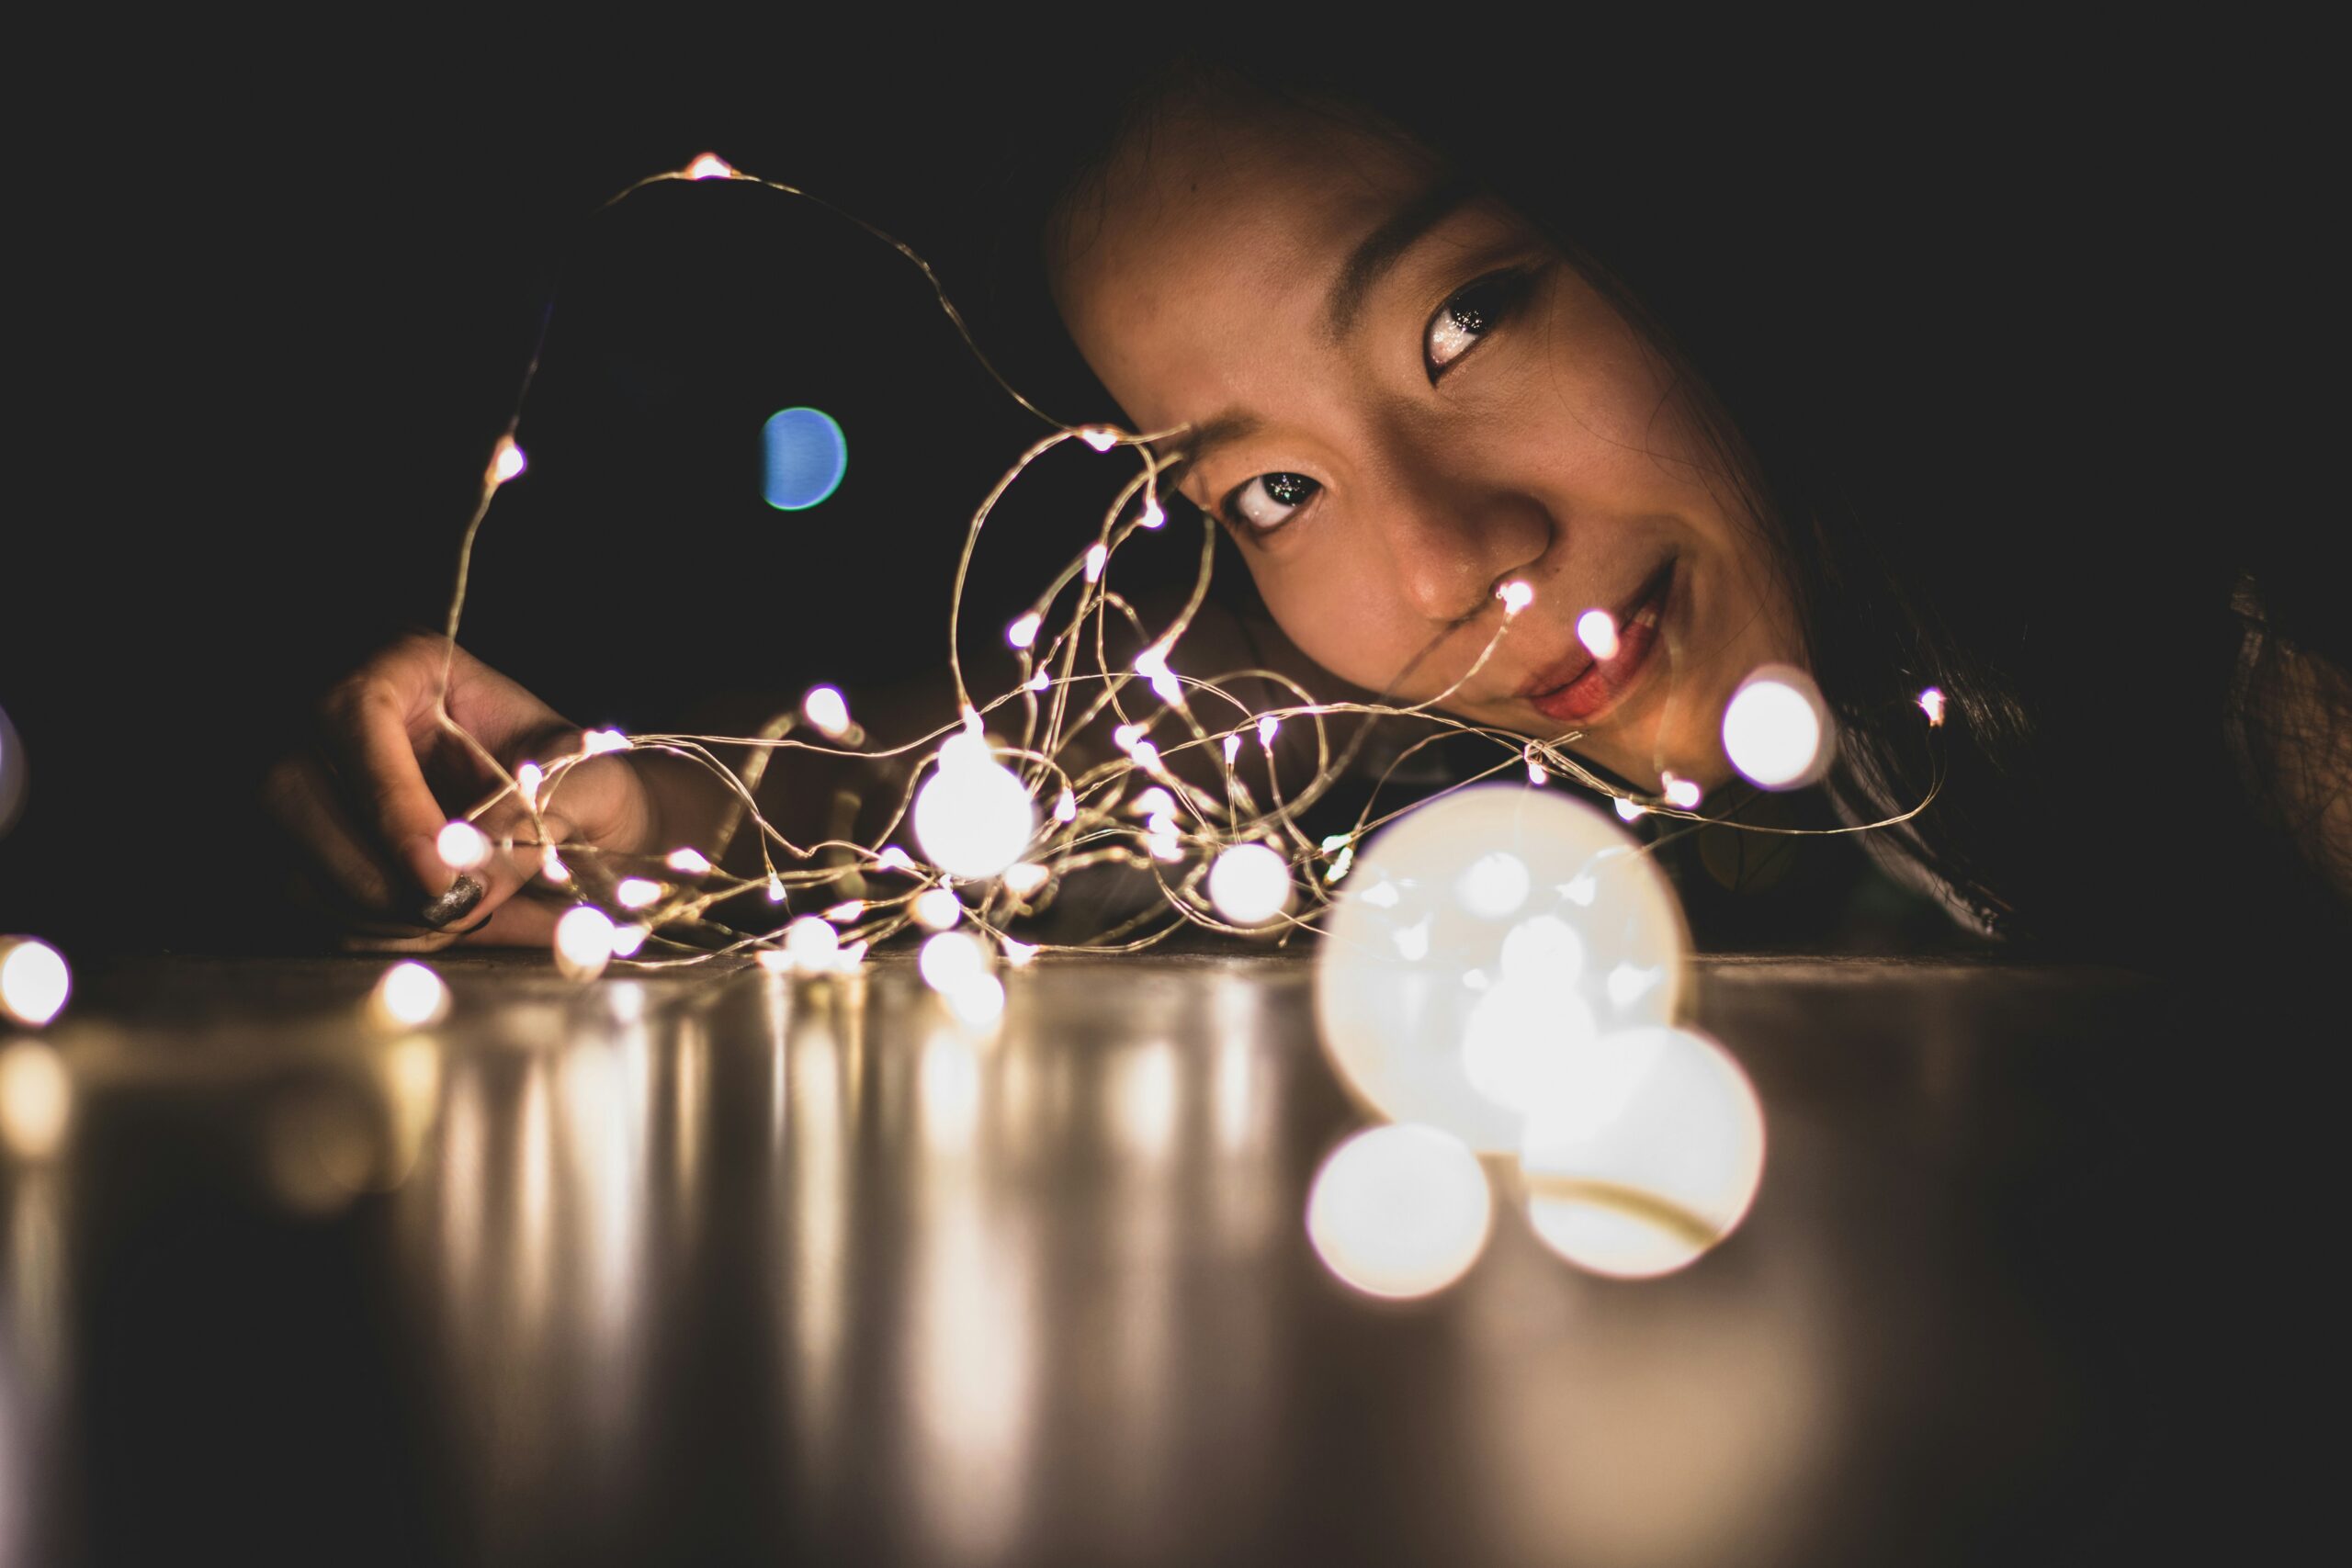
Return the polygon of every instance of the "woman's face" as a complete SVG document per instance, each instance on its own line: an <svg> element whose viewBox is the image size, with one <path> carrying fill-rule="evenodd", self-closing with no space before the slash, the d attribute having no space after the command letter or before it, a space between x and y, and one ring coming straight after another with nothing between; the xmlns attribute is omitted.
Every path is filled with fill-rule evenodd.
<svg viewBox="0 0 2352 1568"><path fill-rule="evenodd" d="M1719 716L1739 681L1764 661L1801 661L1795 619L1758 527L1705 450L1664 366L1612 307L1508 209L1449 183L1433 161L1390 141L1279 105L1237 113L1178 108L1112 164L1096 198L1075 204L1054 258L1057 296L1081 351L1140 430L1193 426L1181 490L1234 531L1265 602L1286 635L1313 660L1352 684L1418 702L1461 680L1506 620L1498 585L1523 580L1534 592L1487 662L1442 705L1462 717L1545 739L1577 735L1572 750L1646 788L1666 770L1710 785L1727 777ZM1600 609L1618 629L1614 658L1596 660L1606 636L1579 639L1579 621Z"/></svg>

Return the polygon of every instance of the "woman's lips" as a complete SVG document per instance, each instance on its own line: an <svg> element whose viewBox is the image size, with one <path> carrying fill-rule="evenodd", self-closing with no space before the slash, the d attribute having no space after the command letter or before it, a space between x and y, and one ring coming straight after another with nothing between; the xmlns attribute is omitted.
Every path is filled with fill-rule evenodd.
<svg viewBox="0 0 2352 1568"><path fill-rule="evenodd" d="M1671 560L1642 587L1635 601L1618 615L1618 648L1609 659L1590 661L1576 678L1549 690L1529 694L1527 700L1546 716L1563 723L1585 723L1616 703L1642 675L1658 638L1658 624L1673 581Z"/></svg>

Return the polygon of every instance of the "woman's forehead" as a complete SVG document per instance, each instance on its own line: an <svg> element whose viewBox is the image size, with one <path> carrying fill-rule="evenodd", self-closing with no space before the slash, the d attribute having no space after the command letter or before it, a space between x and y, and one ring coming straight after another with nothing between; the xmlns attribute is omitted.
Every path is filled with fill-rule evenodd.
<svg viewBox="0 0 2352 1568"><path fill-rule="evenodd" d="M1313 323L1336 271L1362 237L1427 188L1436 164L1406 145L1327 117L1290 110L1243 118L1192 112L1169 117L1122 147L1093 190L1069 214L1055 260L1057 293L1075 338L1114 394L1139 418L1161 416L1172 384L1230 378L1235 353L1261 354L1284 341L1313 337Z"/></svg>

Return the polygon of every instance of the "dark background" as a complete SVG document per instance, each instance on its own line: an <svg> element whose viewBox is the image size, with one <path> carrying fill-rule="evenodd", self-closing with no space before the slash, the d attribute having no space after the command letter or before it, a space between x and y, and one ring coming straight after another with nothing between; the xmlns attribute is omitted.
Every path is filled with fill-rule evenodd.
<svg viewBox="0 0 2352 1568"><path fill-rule="evenodd" d="M0 927L95 947L275 947L312 936L285 910L285 854L252 801L262 768L295 739L315 694L389 634L441 621L477 479L545 327L545 363L520 433L532 469L502 495L482 535L463 641L582 724L684 725L702 698L833 681L858 694L942 662L950 574L969 508L1039 425L989 387L909 265L818 207L742 186L664 185L598 215L608 196L705 151L835 199L924 251L1022 385L1067 399L1051 354L1000 288L1010 237L989 217L1057 92L1123 69L1143 39L909 40L880 24L820 39L634 33L589 40L466 35L329 41L220 34L40 49L14 227L19 435L0 554L0 698L32 763L26 811L0 845ZM1906 97L1949 138L2020 113L2011 66L2030 65L2036 125L2062 125L2074 177L2162 187L2189 143L2173 243L2234 263L2211 289L2143 313L2165 342L2262 342L2281 367L2308 367L2306 298L2316 104L2295 86L2291 39L2089 46L2053 68L2037 59L2050 40L1948 39L1930 51L1878 39L1875 73L1809 55L1788 92L1827 122L1841 91L1880 116ZM1109 485L1075 447L1020 487L990 535L968 604L983 641L1087 536ZM1812 940L1883 919L1899 937L1923 929L1843 844L1815 851L1773 901L1720 919L1696 907L1702 941ZM2239 377L2213 450L2180 452L2206 486L2234 465L2254 496L2326 436L2319 401ZM842 490L809 512L776 513L758 499L758 426L775 409L808 402L842 419L851 455Z"/></svg>
<svg viewBox="0 0 2352 1568"><path fill-rule="evenodd" d="M821 679L858 693L944 663L951 575L970 509L1041 425L992 389L908 262L821 207L743 185L671 183L597 213L624 186L716 148L741 166L834 199L937 259L961 302L984 312L990 234L972 220L1005 154L974 118L963 62L865 66L821 49L758 74L560 69L550 61L390 47L384 59L334 58L280 74L208 39L178 71L155 61L107 81L46 129L30 162L38 191L14 248L39 274L17 312L33 343L18 489L0 567L0 698L32 764L28 808L0 848L0 928L115 947L274 946L300 933L280 917L284 859L252 802L259 775L329 681L401 627L441 626L477 481L545 329L543 361L520 432L530 471L501 494L479 542L463 642L584 725L675 726L730 690L791 694ZM993 529L967 601L985 638L1091 534L1109 470L1077 447L1021 487ZM843 423L851 461L842 490L815 509L780 513L760 499L760 424L780 407L820 406Z"/></svg>

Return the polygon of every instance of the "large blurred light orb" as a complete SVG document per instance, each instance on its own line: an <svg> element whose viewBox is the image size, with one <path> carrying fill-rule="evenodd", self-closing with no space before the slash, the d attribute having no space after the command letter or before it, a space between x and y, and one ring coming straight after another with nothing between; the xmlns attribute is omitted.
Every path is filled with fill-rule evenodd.
<svg viewBox="0 0 2352 1568"><path fill-rule="evenodd" d="M1330 914L1317 965L1317 1014L1325 1045L1348 1085L1385 1117L1441 1126L1481 1152L1517 1153L1526 1121L1562 1053L1600 1034L1672 1022L1681 1000L1687 943L1679 904L1651 859L1611 818L1562 794L1510 784L1460 791L1413 810L1363 845ZM1611 985L1609 976L1623 970L1657 977L1643 986Z"/></svg>
<svg viewBox="0 0 2352 1568"><path fill-rule="evenodd" d="M994 876L1020 860L1035 827L1035 809L1028 791L1016 775L990 759L952 743L941 752L938 768L917 795L913 815L916 835L933 862L954 877L978 879Z"/></svg>
<svg viewBox="0 0 2352 1568"><path fill-rule="evenodd" d="M444 864L458 872L469 871L481 867L491 858L492 847L487 838L473 823L460 819L449 821L439 831L436 840L437 853Z"/></svg>
<svg viewBox="0 0 2352 1568"><path fill-rule="evenodd" d="M1229 847L1220 853L1209 871L1208 888L1211 902L1219 916L1235 926L1261 926L1279 916L1289 905L1293 889L1288 864L1279 853L1261 843L1244 843Z"/></svg>
<svg viewBox="0 0 2352 1568"><path fill-rule="evenodd" d="M390 1033L430 1027L445 1019L451 1004L447 986L435 971L423 964L408 961L393 964L381 976L371 992L366 1010L371 1021L379 1029Z"/></svg>
<svg viewBox="0 0 2352 1568"><path fill-rule="evenodd" d="M1343 1282L1365 1293L1395 1300L1423 1296L1450 1285L1471 1267L1484 1247L1490 1226L1492 1198L1483 1168L1466 1145L1442 1130L1419 1124L1374 1126L1350 1138L1327 1158L1314 1180L1306 1213L1307 1233L1322 1262Z"/></svg>
<svg viewBox="0 0 2352 1568"><path fill-rule="evenodd" d="M1543 1241L1564 1258L1593 1272L1626 1279L1654 1276L1687 1266L1733 1231L1746 1215L1760 1182L1766 1148L1760 1103L1744 1071L1718 1044L1691 1030L1651 1027L1601 1036L1566 1055L1555 1096L1529 1119L1521 1156L1531 1224Z"/></svg>
<svg viewBox="0 0 2352 1568"><path fill-rule="evenodd" d="M63 957L45 942L29 937L0 937L0 1016L32 1029L45 1026L62 1010L71 993L71 972Z"/></svg>
<svg viewBox="0 0 2352 1568"><path fill-rule="evenodd" d="M770 417L763 427L763 495L768 503L781 510L797 511L815 506L831 496L840 484L846 469L846 441L841 427L831 417L814 408L797 407L782 410Z"/></svg>
<svg viewBox="0 0 2352 1568"><path fill-rule="evenodd" d="M606 914L592 906L579 905L566 911L558 920L553 934L553 949L558 967L567 977L582 980L592 979L603 972L614 955L615 924Z"/></svg>
<svg viewBox="0 0 2352 1568"><path fill-rule="evenodd" d="M1804 671L1786 665L1764 665L1749 675L1726 705L1721 734L1726 755L1745 778L1766 790L1785 790L1809 784L1822 776L1832 751L1833 724L1815 681Z"/></svg>

